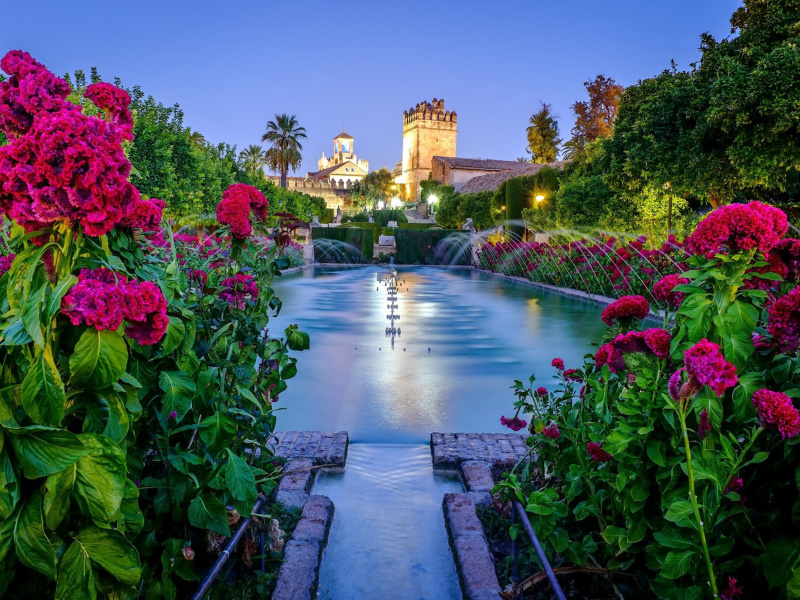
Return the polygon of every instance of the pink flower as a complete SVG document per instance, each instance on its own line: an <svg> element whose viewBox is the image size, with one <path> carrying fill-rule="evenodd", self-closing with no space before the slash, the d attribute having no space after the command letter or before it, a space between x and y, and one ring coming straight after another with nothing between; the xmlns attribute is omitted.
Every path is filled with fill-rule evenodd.
<svg viewBox="0 0 800 600"><path fill-rule="evenodd" d="M106 272L114 274L107 269L98 269L94 271L84 270L79 277L79 282L61 299L61 312L76 326L85 324L98 330L117 330L121 325L124 318L123 306L125 302L125 298L122 287L108 281L108 276Z"/></svg>
<svg viewBox="0 0 800 600"><path fill-rule="evenodd" d="M173 411L169 413L168 417L168 421L172 420L177 419L178 415L177 411Z"/></svg>
<svg viewBox="0 0 800 600"><path fill-rule="evenodd" d="M569 381L582 382L583 380L579 373L577 369L568 369L563 372L563 376L565 380Z"/></svg>
<svg viewBox="0 0 800 600"><path fill-rule="evenodd" d="M169 324L169 319L167 315L167 303L159 287L152 282L146 281L141 283L130 283L125 286L125 301L124 314L128 325L125 330L125 335L143 345L153 345L163 338Z"/></svg>
<svg viewBox="0 0 800 600"><path fill-rule="evenodd" d="M84 97L90 100L99 108L105 112L106 120L118 126L123 133L125 139L132 140L133 136L132 132L133 120L129 108L131 100L129 95L125 90L108 83L98 82L88 86L84 93Z"/></svg>
<svg viewBox="0 0 800 600"><path fill-rule="evenodd" d="M731 478L726 487L723 494L734 493L738 493L742 488L744 483L742 477L736 478Z"/></svg>
<svg viewBox="0 0 800 600"><path fill-rule="evenodd" d="M689 280L682 277L676 274L672 274L662 277L653 287L654 297L658 300L666 303L668 307L673 308L679 307L685 297L685 293L677 291L673 292L674 287L678 285L688 284Z"/></svg>
<svg viewBox="0 0 800 600"><path fill-rule="evenodd" d="M527 426L527 422L519 418L515 417L508 419L504 416L501 416L501 424L509 428L514 431L518 431Z"/></svg>
<svg viewBox="0 0 800 600"><path fill-rule="evenodd" d="M698 435L701 440L705 439L708 433L712 428L709 419L709 415L706 409L704 408L699 415L698 420Z"/></svg>
<svg viewBox="0 0 800 600"><path fill-rule="evenodd" d="M792 437L800 433L800 415L789 397L785 393L771 391L767 389L760 389L753 394L752 403L756 408L763 426L776 428L784 439Z"/></svg>
<svg viewBox="0 0 800 600"><path fill-rule="evenodd" d="M542 432L544 436L550 439L556 439L560 438L561 434L560 430L558 428L557 424L553 423L544 428Z"/></svg>
<svg viewBox="0 0 800 600"><path fill-rule="evenodd" d="M558 358L554 358L551 363L551 366L555 367L557 370L562 371L564 370L564 363L562 359Z"/></svg>
<svg viewBox="0 0 800 600"><path fill-rule="evenodd" d="M782 353L792 353L796 352L800 343L800 287L797 287L786 295L771 304L768 308L768 318L767 331L773 338Z"/></svg>
<svg viewBox="0 0 800 600"><path fill-rule="evenodd" d="M191 282L197 283L200 287L204 287L207 282L207 275L204 271L200 270L191 270L186 273L187 280Z"/></svg>
<svg viewBox="0 0 800 600"><path fill-rule="evenodd" d="M259 296L259 292L256 281L252 275L241 273L237 273L234 277L230 277L221 281L219 285L223 288L219 295L220 299L233 305L240 309L244 309L248 300L255 301Z"/></svg>
<svg viewBox="0 0 800 600"><path fill-rule="evenodd" d="M737 595L743 594L744 590L743 588L737 585L737 579L733 577L729 576L728 580L728 584L727 588L723 590L720 594L720 600L734 600Z"/></svg>
<svg viewBox="0 0 800 600"><path fill-rule="evenodd" d="M7 256L0 256L0 275L1 276L10 270L12 264L16 254L11 254Z"/></svg>
<svg viewBox="0 0 800 600"><path fill-rule="evenodd" d="M602 463L611 460L614 457L602 449L602 441L600 444L593 442L588 442L586 446L588 452L592 460Z"/></svg>
<svg viewBox="0 0 800 600"><path fill-rule="evenodd" d="M634 319L643 319L649 314L650 310L649 303L643 296L623 296L606 307L603 311L601 317L604 322L609 326L613 325L616 320L626 324Z"/></svg>
<svg viewBox="0 0 800 600"><path fill-rule="evenodd" d="M536 391L537 395L541 397L545 397L549 394L548 393L547 389L544 387L539 387Z"/></svg>
<svg viewBox="0 0 800 600"><path fill-rule="evenodd" d="M758 250L766 254L788 231L788 223L785 213L773 207L757 202L751 202L745 205L734 204L721 207L711 212L699 223L694 232L686 241L686 247L691 253L703 255L709 258L720 252L734 253L739 251Z"/></svg>
<svg viewBox="0 0 800 600"><path fill-rule="evenodd" d="M267 214L268 202L264 195L254 187L245 184L237 183L228 187L223 194L223 198L217 206L216 213L218 222L229 225L232 236L239 239L246 239L252 231L250 216L251 209L261 221L266 219Z"/></svg>
<svg viewBox="0 0 800 600"><path fill-rule="evenodd" d="M722 396L726 389L737 384L736 367L726 361L720 351L720 347L704 338L685 352L684 357L685 368L689 378L694 380L701 385L709 385L718 396Z"/></svg>
<svg viewBox="0 0 800 600"><path fill-rule="evenodd" d="M149 200L137 199L128 207L127 212L120 222L121 225L144 231L154 231L160 228L164 210L167 204L164 201L157 198L153 198Z"/></svg>
<svg viewBox="0 0 800 600"><path fill-rule="evenodd" d="M600 368L604 364L608 364L612 374L628 368L623 355L631 353L651 353L661 360L669 358L669 354L671 338L670 334L665 330L657 328L652 328L644 331L631 331L624 334L619 334L614 340L602 346L595 355L595 362Z"/></svg>
<svg viewBox="0 0 800 600"><path fill-rule="evenodd" d="M800 240L789 238L784 238L777 242L777 243L770 252L778 256L787 269L787 273L785 279L792 282L797 282L800 271Z"/></svg>

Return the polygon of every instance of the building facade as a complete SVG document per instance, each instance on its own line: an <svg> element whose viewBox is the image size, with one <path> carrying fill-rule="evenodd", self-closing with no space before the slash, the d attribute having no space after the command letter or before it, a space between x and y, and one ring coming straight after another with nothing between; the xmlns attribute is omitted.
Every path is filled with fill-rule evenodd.
<svg viewBox="0 0 800 600"><path fill-rule="evenodd" d="M367 160L359 159L354 152L354 138L344 131L333 139L334 152L330 158L326 157L324 152L318 162L318 171L308 173L306 180L312 182L328 182L340 188L349 189L357 181L364 179L369 171L369 164Z"/></svg>
<svg viewBox="0 0 800 600"><path fill-rule="evenodd" d="M455 111L445 111L444 100L434 98L432 102L424 101L403 113L402 173L395 180L403 192L404 198L408 200L420 200L420 181L428 179L432 169L433 156L456 156L457 116Z"/></svg>

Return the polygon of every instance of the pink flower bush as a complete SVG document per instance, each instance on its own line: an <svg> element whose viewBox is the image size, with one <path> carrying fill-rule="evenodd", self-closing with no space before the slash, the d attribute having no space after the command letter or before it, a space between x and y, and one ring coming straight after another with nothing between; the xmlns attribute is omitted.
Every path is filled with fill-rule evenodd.
<svg viewBox="0 0 800 600"><path fill-rule="evenodd" d="M756 408L762 424L766 427L776 428L784 439L792 437L800 433L800 414L786 394L765 389L760 389L753 394L752 403Z"/></svg>
<svg viewBox="0 0 800 600"><path fill-rule="evenodd" d="M170 321L167 315L167 303L159 287L150 281L125 285L126 297L125 318L129 325L125 329L125 335L137 341L142 345L151 345L157 343L165 334Z"/></svg>
<svg viewBox="0 0 800 600"><path fill-rule="evenodd" d="M652 328L644 331L631 331L624 334L620 334L612 341L600 347L595 355L595 364L598 369L607 363L612 373L623 371L626 367L624 355L631 353L651 353L660 359L669 359L671 336L667 330L656 328Z"/></svg>
<svg viewBox="0 0 800 600"><path fill-rule="evenodd" d="M128 211L121 221L121 225L144 231L152 231L160 228L166 203L158 198L154 198L147 200L141 199L137 199L128 207Z"/></svg>
<svg viewBox="0 0 800 600"><path fill-rule="evenodd" d="M517 417L515 417L508 419L504 416L501 416L500 422L504 426L514 431L518 431L522 429L527 426L527 421L524 420Z"/></svg>
<svg viewBox="0 0 800 600"><path fill-rule="evenodd" d="M111 84L103 82L97 82L88 86L84 93L84 97L90 100L99 108L105 112L107 120L119 127L126 139L133 140L133 119L129 109L131 98L125 90Z"/></svg>
<svg viewBox="0 0 800 600"><path fill-rule="evenodd" d="M711 342L704 338L687 350L684 354L684 360L685 370L689 378L701 386L708 385L713 389L717 396L721 396L729 387L733 387L737 382L736 367L725 360L718 345Z"/></svg>
<svg viewBox="0 0 800 600"><path fill-rule="evenodd" d="M578 370L576 369L568 369L563 372L563 376L567 381L582 382L583 380Z"/></svg>
<svg viewBox="0 0 800 600"><path fill-rule="evenodd" d="M542 434L546 437L550 439L556 439L560 438L561 434L560 430L559 430L557 425L554 423L547 426L542 430Z"/></svg>
<svg viewBox="0 0 800 600"><path fill-rule="evenodd" d="M219 293L219 297L226 302L240 309L244 308L247 300L256 300L259 295L258 287L254 278L252 275L237 273L234 277L230 277L223 280L219 285L224 289Z"/></svg>
<svg viewBox="0 0 800 600"><path fill-rule="evenodd" d="M685 294L678 291L673 291L675 286L689 283L689 280L684 278L677 274L672 274L662 277L653 287L654 297L658 300L666 303L669 308L677 308L683 301Z"/></svg>
<svg viewBox="0 0 800 600"><path fill-rule="evenodd" d="M238 183L230 186L224 191L223 197L216 209L216 216L219 223L229 225L232 236L238 239L245 239L251 234L252 228L250 217L251 210L262 221L266 219L267 214L268 202L264 195L254 187L244 184Z"/></svg>
<svg viewBox="0 0 800 600"><path fill-rule="evenodd" d="M562 371L564 370L564 363L562 359L558 358L554 358L551 363L551 366L555 367L557 370Z"/></svg>
<svg viewBox="0 0 800 600"><path fill-rule="evenodd" d="M774 342L782 353L795 353L800 345L800 287L797 287L786 295L771 304L768 308L767 332L773 337Z"/></svg>
<svg viewBox="0 0 800 600"><path fill-rule="evenodd" d="M12 254L11 255L5 256L0 257L0 277L4 274L9 271L16 255Z"/></svg>
<svg viewBox="0 0 800 600"><path fill-rule="evenodd" d="M787 281L798 282L798 275L800 272L800 240L789 238L784 238L777 242L770 253L777 256L783 263L786 267L787 272L785 278Z"/></svg>
<svg viewBox="0 0 800 600"><path fill-rule="evenodd" d="M707 215L698 225L695 231L686 241L686 248L692 253L712 258L715 254L726 251L732 253L741 251L756 250L766 253L785 235L788 229L788 223L785 213L773 207L757 202L751 202L745 205L733 204L718 208Z"/></svg>
<svg viewBox="0 0 800 600"><path fill-rule="evenodd" d="M595 461L600 463L610 461L613 457L607 452L602 449L602 441L600 444L593 442L588 442L586 446L587 451L591 459Z"/></svg>
<svg viewBox="0 0 800 600"><path fill-rule="evenodd" d="M649 314L650 310L649 303L643 296L624 296L613 302L604 309L601 316L603 322L610 326L617 322L627 323L634 319L643 319Z"/></svg>

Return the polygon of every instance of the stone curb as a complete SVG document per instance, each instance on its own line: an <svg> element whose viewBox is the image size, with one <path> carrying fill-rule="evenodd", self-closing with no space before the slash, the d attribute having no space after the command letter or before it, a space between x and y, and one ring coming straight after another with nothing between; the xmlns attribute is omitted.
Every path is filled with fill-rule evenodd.
<svg viewBox="0 0 800 600"><path fill-rule="evenodd" d="M314 474L312 470L312 459L295 459L290 461L285 465L284 474L280 481L275 493L275 501L283 504L288 508L302 508L307 502L314 479Z"/></svg>
<svg viewBox="0 0 800 600"><path fill-rule="evenodd" d="M459 579L465 600L498 600L501 589L495 571L494 563L482 525L477 515L475 504L470 494L449 493L444 495L443 504L444 518Z"/></svg>
<svg viewBox="0 0 800 600"><path fill-rule="evenodd" d="M335 509L333 502L327 496L316 495L309 497L303 508L302 516L284 550L284 561L280 568L272 600L312 600L316 595L319 579L319 572L323 551L326 546Z"/></svg>
<svg viewBox="0 0 800 600"><path fill-rule="evenodd" d="M524 442L528 436L514 433L443 433L433 432L431 436L431 449L434 471L445 472L459 472L460 465L465 462L474 461L482 461L489 464L495 477L513 467L519 460L525 456L529 449Z"/></svg>

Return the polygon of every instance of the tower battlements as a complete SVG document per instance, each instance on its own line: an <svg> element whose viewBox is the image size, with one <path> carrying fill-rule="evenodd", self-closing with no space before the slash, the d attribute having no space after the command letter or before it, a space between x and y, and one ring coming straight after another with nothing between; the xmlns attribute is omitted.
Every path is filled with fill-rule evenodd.
<svg viewBox="0 0 800 600"><path fill-rule="evenodd" d="M410 109L403 112L404 123L404 127L418 121L433 121L457 124L457 115L455 111L445 111L444 100L434 98L432 102L423 101Z"/></svg>

